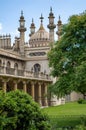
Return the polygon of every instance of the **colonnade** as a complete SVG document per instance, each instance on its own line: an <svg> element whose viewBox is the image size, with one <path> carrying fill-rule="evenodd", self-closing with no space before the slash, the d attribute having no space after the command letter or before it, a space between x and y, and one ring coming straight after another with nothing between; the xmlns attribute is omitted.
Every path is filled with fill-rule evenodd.
<svg viewBox="0 0 86 130"><path fill-rule="evenodd" d="M39 81L31 80L27 81L29 80L17 79L12 79L6 78L8 79L0 79L1 85L2 83L2 88L5 93L10 91L14 91L12 90L16 91L18 89L22 90L26 93L27 93L32 96L33 100L39 103L41 107L42 106L48 106L47 92L47 88L49 83L44 81Z"/></svg>

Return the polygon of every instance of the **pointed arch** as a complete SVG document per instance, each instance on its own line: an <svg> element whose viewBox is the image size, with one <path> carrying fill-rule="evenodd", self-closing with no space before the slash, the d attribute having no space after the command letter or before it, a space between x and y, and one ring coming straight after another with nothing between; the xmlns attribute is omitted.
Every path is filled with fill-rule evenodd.
<svg viewBox="0 0 86 130"><path fill-rule="evenodd" d="M18 69L18 64L16 62L14 65L14 69L18 70L16 69Z"/></svg>
<svg viewBox="0 0 86 130"><path fill-rule="evenodd" d="M0 58L0 68L2 65L2 60Z"/></svg>
<svg viewBox="0 0 86 130"><path fill-rule="evenodd" d="M34 71L35 73L39 73L41 69L41 65L37 63L34 65Z"/></svg>
<svg viewBox="0 0 86 130"><path fill-rule="evenodd" d="M11 68L11 64L9 60L7 63L7 68Z"/></svg>

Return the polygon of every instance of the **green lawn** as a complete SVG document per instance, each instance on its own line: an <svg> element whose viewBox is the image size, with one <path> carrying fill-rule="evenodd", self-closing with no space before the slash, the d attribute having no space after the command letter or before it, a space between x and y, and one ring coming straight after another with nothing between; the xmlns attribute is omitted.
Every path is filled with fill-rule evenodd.
<svg viewBox="0 0 86 130"><path fill-rule="evenodd" d="M69 102L71 103L67 103L63 105L55 106L44 108L41 110L48 115L49 115L50 121L50 125L51 123L52 129L50 130L57 130L58 128L62 128L59 130L63 130L63 128L71 127L71 128L75 128L76 126L81 124L81 122L86 122L86 104L79 104L76 102ZM67 128L66 130L68 130ZM70 129L72 130L74 129Z"/></svg>
<svg viewBox="0 0 86 130"><path fill-rule="evenodd" d="M61 116L64 115L62 116L69 115L78 115L76 116L81 115L86 115L86 104L79 104L76 102L70 102L72 103L67 103L63 105L49 107L47 108L43 108L42 111L43 111L49 115L50 116L59 116L57 115Z"/></svg>

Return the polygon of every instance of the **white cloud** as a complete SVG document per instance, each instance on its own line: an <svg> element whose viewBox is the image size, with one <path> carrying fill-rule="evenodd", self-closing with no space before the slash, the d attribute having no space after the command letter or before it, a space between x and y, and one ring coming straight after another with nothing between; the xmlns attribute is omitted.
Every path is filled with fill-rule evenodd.
<svg viewBox="0 0 86 130"><path fill-rule="evenodd" d="M0 32L2 29L2 24L0 22Z"/></svg>

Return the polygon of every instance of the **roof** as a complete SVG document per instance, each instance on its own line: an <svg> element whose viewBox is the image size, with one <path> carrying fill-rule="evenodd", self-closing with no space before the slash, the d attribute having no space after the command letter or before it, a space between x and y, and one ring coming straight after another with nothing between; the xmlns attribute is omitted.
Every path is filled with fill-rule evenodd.
<svg viewBox="0 0 86 130"><path fill-rule="evenodd" d="M36 32L31 36L30 40L36 40L40 39L38 40L43 39L41 40L45 39L48 40L49 38L49 34L44 28L42 24L41 23L39 30Z"/></svg>

